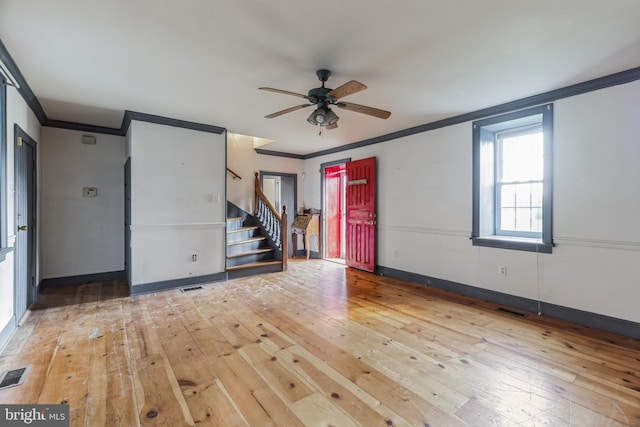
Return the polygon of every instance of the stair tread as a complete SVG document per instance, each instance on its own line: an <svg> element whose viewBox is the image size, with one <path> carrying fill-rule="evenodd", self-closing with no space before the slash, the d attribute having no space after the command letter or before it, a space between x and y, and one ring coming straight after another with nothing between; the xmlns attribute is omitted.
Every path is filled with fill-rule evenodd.
<svg viewBox="0 0 640 427"><path fill-rule="evenodd" d="M270 260L272 261L265 261L246 264L231 267L227 267L226 270L229 271L246 269L258 267L259 267L282 264L282 261L274 260Z"/></svg>
<svg viewBox="0 0 640 427"><path fill-rule="evenodd" d="M259 228L258 226L246 226L248 227L243 227L236 229L228 230L227 232L228 234L241 232L246 231L250 231L255 230Z"/></svg>
<svg viewBox="0 0 640 427"><path fill-rule="evenodd" d="M229 255L228 254L226 258L235 258L250 255L260 254L274 251L274 249L270 248L265 248L263 249L259 249L240 253L236 254Z"/></svg>
<svg viewBox="0 0 640 427"><path fill-rule="evenodd" d="M244 220L244 218L242 217L233 217L229 218L226 218L227 222L231 222L240 220Z"/></svg>
<svg viewBox="0 0 640 427"><path fill-rule="evenodd" d="M228 242L227 245L228 246L240 245L241 244L256 242L261 241L266 239L266 237L264 236L259 236L239 241Z"/></svg>

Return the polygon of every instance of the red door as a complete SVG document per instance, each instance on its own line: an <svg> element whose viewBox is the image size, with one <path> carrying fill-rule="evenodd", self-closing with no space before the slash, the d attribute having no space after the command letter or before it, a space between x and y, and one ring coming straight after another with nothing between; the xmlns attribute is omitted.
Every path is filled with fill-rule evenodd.
<svg viewBox="0 0 640 427"><path fill-rule="evenodd" d="M375 200L375 157L346 163L346 170L347 185L346 190L346 241L346 265L363 270L373 272L375 268L375 239L376 223Z"/></svg>

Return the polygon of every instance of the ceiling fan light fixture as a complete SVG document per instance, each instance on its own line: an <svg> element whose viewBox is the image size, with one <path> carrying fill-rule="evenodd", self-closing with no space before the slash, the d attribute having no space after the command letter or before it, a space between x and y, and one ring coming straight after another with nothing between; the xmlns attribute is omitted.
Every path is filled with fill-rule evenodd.
<svg viewBox="0 0 640 427"><path fill-rule="evenodd" d="M318 108L315 112L314 118L317 123L321 125L321 126L326 125L327 120L326 109L322 108Z"/></svg>
<svg viewBox="0 0 640 427"><path fill-rule="evenodd" d="M326 119L324 124L325 126L329 126L335 124L339 119L339 118L331 109L327 108L325 114Z"/></svg>
<svg viewBox="0 0 640 427"><path fill-rule="evenodd" d="M313 111L307 119L308 122L313 125L319 125L324 127L332 125L336 123L340 118L329 108L320 107Z"/></svg>
<svg viewBox="0 0 640 427"><path fill-rule="evenodd" d="M312 111L308 118L307 117L307 121L311 124L315 126L319 124L316 120L316 111Z"/></svg>

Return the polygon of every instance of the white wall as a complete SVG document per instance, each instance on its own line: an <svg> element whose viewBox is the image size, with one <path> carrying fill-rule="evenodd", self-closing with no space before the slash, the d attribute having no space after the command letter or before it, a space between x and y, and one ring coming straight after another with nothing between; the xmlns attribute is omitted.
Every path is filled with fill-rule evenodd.
<svg viewBox="0 0 640 427"><path fill-rule="evenodd" d="M555 107L554 208L554 231L557 247L544 265L543 296L545 300L567 306L578 304L580 309L639 322L640 280L640 192L637 187L640 182L640 121L637 116L640 109L640 81L587 94L558 102Z"/></svg>
<svg viewBox="0 0 640 427"><path fill-rule="evenodd" d="M16 90L12 87L7 87L7 206L7 221L9 246L13 246L15 242L15 234L16 226L15 222L14 193L14 124L17 124L38 143L36 149L36 156L40 155L40 138L41 127L36 117ZM0 331L13 321L14 309L14 253L10 252L4 262L0 262ZM36 281L40 280L39 256L38 255ZM38 160L38 183L39 181L39 167L40 163ZM39 255L39 241L38 239L37 248ZM6 343L0 342L0 348ZM38 215L38 225L40 220Z"/></svg>
<svg viewBox="0 0 640 427"><path fill-rule="evenodd" d="M307 177L304 188L304 204L310 206L320 206L320 164L350 156L353 160L374 156L378 159L378 264L383 266L564 306L640 323L640 311L637 306L640 296L640 194L637 188L640 178L640 120L636 117L640 107L640 82L635 82L554 102L554 239L557 244L552 255L472 246L470 240L472 217L472 130L470 122L353 150L306 160L304 166ZM507 277L500 276L497 266L507 266Z"/></svg>
<svg viewBox="0 0 640 427"><path fill-rule="evenodd" d="M41 187L42 197L41 209L42 221L40 230L42 257L42 278L52 278L124 270L124 173L123 166L126 160L125 137L97 134L90 134L96 137L96 145L84 145L81 141L84 132L44 127L42 131L41 157L42 173ZM82 187L97 187L97 197L82 197Z"/></svg>
<svg viewBox="0 0 640 427"><path fill-rule="evenodd" d="M227 175L227 197L230 202L247 212L253 212L254 196L254 187L255 173L262 171L297 174L298 178L297 186L298 190L297 199L299 205L303 199L303 188L306 182L302 179L303 161L299 159L262 155L255 152L253 144L253 138L237 134L229 133L227 139L227 166L243 178L234 180L231 175ZM297 211L297 207L287 207L290 216ZM262 148L268 149L268 145Z"/></svg>
<svg viewBox="0 0 640 427"><path fill-rule="evenodd" d="M143 122L132 121L127 138L131 156L131 211L132 286L137 285L214 274L225 270L225 136L209 133ZM197 262L192 261L193 254L197 255Z"/></svg>

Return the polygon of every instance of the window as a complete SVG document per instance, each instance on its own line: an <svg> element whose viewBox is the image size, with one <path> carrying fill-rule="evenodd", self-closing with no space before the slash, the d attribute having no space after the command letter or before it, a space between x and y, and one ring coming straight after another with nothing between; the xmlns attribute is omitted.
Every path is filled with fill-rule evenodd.
<svg viewBox="0 0 640 427"><path fill-rule="evenodd" d="M552 246L552 105L550 104L473 122L473 214L472 243L476 245L550 253Z"/></svg>
<svg viewBox="0 0 640 427"><path fill-rule="evenodd" d="M11 249L7 247L7 162L7 149L6 112L6 85L1 73L0 76L0 262L4 261L6 255Z"/></svg>

